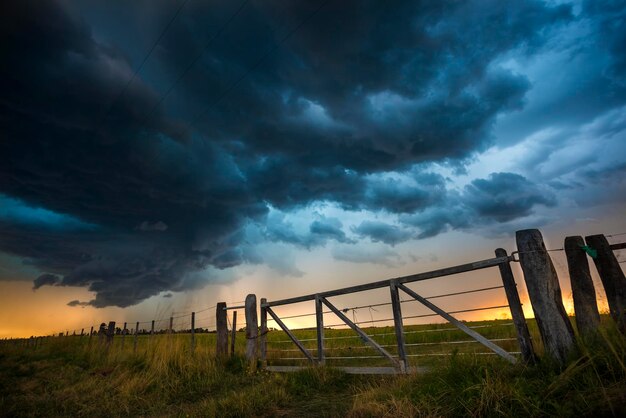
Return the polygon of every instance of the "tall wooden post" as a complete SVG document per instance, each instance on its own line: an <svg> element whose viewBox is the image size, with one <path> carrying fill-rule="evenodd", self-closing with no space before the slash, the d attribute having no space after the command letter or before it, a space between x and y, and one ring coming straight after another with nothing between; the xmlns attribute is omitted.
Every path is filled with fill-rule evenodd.
<svg viewBox="0 0 626 418"><path fill-rule="evenodd" d="M111 345L112 345L114 336L115 334L115 326L116 322L114 321L110 321L108 325L106 339L106 343L107 351L109 350Z"/></svg>
<svg viewBox="0 0 626 418"><path fill-rule="evenodd" d="M261 314L260 323L261 328L260 343L260 353L261 365L264 369L267 365L267 331L268 333L267 324L267 310L266 306L267 300L266 298L261 298L260 303L261 301L260 316Z"/></svg>
<svg viewBox="0 0 626 418"><path fill-rule="evenodd" d="M107 333L106 329L106 325L105 323L101 323L98 332L98 338L99 344L101 347L104 346L104 345L106 341L106 333Z"/></svg>
<svg viewBox="0 0 626 418"><path fill-rule="evenodd" d="M82 327L80 336L83 337L84 335L84 327L83 329Z"/></svg>
<svg viewBox="0 0 626 418"><path fill-rule="evenodd" d="M127 331L127 322L124 322L124 324L122 332L121 346L121 350L125 349L124 348L125 338Z"/></svg>
<svg viewBox="0 0 626 418"><path fill-rule="evenodd" d="M193 353L195 350L195 312L192 312L191 315L191 352Z"/></svg>
<svg viewBox="0 0 626 418"><path fill-rule="evenodd" d="M235 346L237 327L237 312L235 309L233 312L232 327L231 332L230 351L230 355L234 357L235 351Z"/></svg>
<svg viewBox="0 0 626 418"><path fill-rule="evenodd" d="M530 335L523 311L512 270L511 271L510 262L500 263L499 268L512 319L517 333L517 338L523 361L530 363L535 363L537 359L533 347ZM507 257L507 251L499 247L495 252L496 257Z"/></svg>
<svg viewBox="0 0 626 418"><path fill-rule="evenodd" d="M139 322L136 322L135 335L134 334L133 349L133 353L136 353L137 349L138 336L139 326Z"/></svg>
<svg viewBox="0 0 626 418"><path fill-rule="evenodd" d="M151 338L154 334L155 330L155 320L152 320L151 323L151 327L150 336Z"/></svg>
<svg viewBox="0 0 626 418"><path fill-rule="evenodd" d="M217 357L226 357L228 352L228 334L227 319L226 302L221 302L216 305L216 326L217 330L216 341L216 353Z"/></svg>
<svg viewBox="0 0 626 418"><path fill-rule="evenodd" d="M407 373L408 367L406 354L405 337L403 327L403 322L401 310L401 304L396 281L392 280L390 283L390 290L394 324L398 352L400 371L402 373Z"/></svg>
<svg viewBox="0 0 626 418"><path fill-rule="evenodd" d="M246 296L245 305L246 331L246 357L249 363L251 370L256 370L257 362L257 344L258 330L257 307L256 295L250 294Z"/></svg>
<svg viewBox="0 0 626 418"><path fill-rule="evenodd" d="M626 279L624 274L614 253L604 235L594 235L585 237L586 244L597 251L597 257L593 259L603 284L607 297L611 316L617 324L621 332L626 334Z"/></svg>
<svg viewBox="0 0 626 418"><path fill-rule="evenodd" d="M541 233L536 229L516 231L516 238L520 261L532 306L542 339L547 352L551 356L562 365L566 363L568 356L574 345L574 336L573 329L563 305L561 292L556 271L545 247Z"/></svg>
<svg viewBox="0 0 626 418"><path fill-rule="evenodd" d="M583 336L595 333L600 323L600 318L598 310L595 288L591 276L586 253L582 248L585 245L582 237L578 236L567 236L564 242L564 248L566 255L573 297L576 324L578 329L579 334Z"/></svg>
<svg viewBox="0 0 626 418"><path fill-rule="evenodd" d="M172 334L173 326L173 316L171 316L169 322L168 334Z"/></svg>
<svg viewBox="0 0 626 418"><path fill-rule="evenodd" d="M324 327L323 308L322 301L320 297L316 295L315 300L316 319L317 337L317 359L319 365L325 365L324 340Z"/></svg>
<svg viewBox="0 0 626 418"><path fill-rule="evenodd" d="M91 346L93 334L93 328L95 327L91 326L89 335L88 346Z"/></svg>

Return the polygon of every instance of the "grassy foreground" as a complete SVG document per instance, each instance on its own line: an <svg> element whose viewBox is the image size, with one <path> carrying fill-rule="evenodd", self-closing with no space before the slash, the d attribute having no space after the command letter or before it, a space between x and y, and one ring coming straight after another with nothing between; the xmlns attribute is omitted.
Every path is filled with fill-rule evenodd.
<svg viewBox="0 0 626 418"><path fill-rule="evenodd" d="M330 368L311 368L294 374L249 373L242 358L235 357L222 362L215 361L208 335L200 336L196 353L190 356L186 338L161 336L150 342L142 341L144 348L132 353L132 340L126 340L126 350L112 348L107 355L94 340L90 348L86 338L54 338L36 349L10 345L0 347L0 416L206 416L210 417L249 416L346 416L350 417L447 416L623 416L626 410L626 339L609 327L601 330L597 338L582 345L567 368L560 370L545 360L538 366L511 365L491 356L453 355L431 365L431 371L419 375L399 376L351 376Z"/></svg>

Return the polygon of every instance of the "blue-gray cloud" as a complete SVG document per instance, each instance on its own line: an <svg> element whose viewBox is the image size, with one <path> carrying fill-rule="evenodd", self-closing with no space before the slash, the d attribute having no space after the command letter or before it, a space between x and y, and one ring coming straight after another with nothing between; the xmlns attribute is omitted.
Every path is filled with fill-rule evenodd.
<svg viewBox="0 0 626 418"><path fill-rule="evenodd" d="M353 228L353 232L357 233L360 237L368 237L374 242L382 242L393 246L410 239L414 236L411 231L402 228L398 226L379 221L363 221L357 226Z"/></svg>

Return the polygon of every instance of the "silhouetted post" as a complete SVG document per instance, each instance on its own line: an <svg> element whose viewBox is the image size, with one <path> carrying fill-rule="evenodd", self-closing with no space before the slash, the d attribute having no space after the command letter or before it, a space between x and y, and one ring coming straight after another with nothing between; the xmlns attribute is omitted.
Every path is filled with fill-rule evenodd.
<svg viewBox="0 0 626 418"><path fill-rule="evenodd" d="M84 335L84 328L82 328L81 331L80 336L83 337Z"/></svg>
<svg viewBox="0 0 626 418"><path fill-rule="evenodd" d="M110 321L108 326L107 333L107 350L109 350L109 349L112 344L115 333L115 321Z"/></svg>
<svg viewBox="0 0 626 418"><path fill-rule="evenodd" d="M604 235L593 235L585 237L586 244L597 251L597 256L594 261L604 287L611 315L621 332L626 334L626 278L616 258L614 253Z"/></svg>
<svg viewBox="0 0 626 418"><path fill-rule="evenodd" d="M155 329L155 320L152 320L151 323L151 327L150 336L152 337L154 335Z"/></svg>
<svg viewBox="0 0 626 418"><path fill-rule="evenodd" d="M107 332L105 323L101 323L101 324L98 331L98 338L99 344L101 347L105 344L106 338L106 332Z"/></svg>
<svg viewBox="0 0 626 418"><path fill-rule="evenodd" d="M216 357L226 357L228 353L228 334L227 319L226 302L221 302L216 305Z"/></svg>
<svg viewBox="0 0 626 418"><path fill-rule="evenodd" d="M591 276L586 253L582 248L585 244L581 236L570 236L565 238L564 245L567 261L573 297L576 324L580 335L586 335L595 333L600 323L600 318L598 310L595 288Z"/></svg>
<svg viewBox="0 0 626 418"><path fill-rule="evenodd" d="M191 315L191 352L193 353L195 350L195 312L192 312Z"/></svg>
<svg viewBox="0 0 626 418"><path fill-rule="evenodd" d="M139 322L136 322L135 335L134 334L133 349L133 353L136 353L137 349L138 336L139 326Z"/></svg>
<svg viewBox="0 0 626 418"><path fill-rule="evenodd" d="M267 301L265 297L260 299L261 305L260 312L261 316L260 320L261 324L260 349L260 355L262 367L266 368L267 364L267 331L268 333L267 324L267 310L266 305Z"/></svg>
<svg viewBox="0 0 626 418"><path fill-rule="evenodd" d="M127 331L127 324L125 321L124 324L122 332L121 349L122 351L124 348L125 338Z"/></svg>
<svg viewBox="0 0 626 418"><path fill-rule="evenodd" d="M88 346L91 346L93 334L93 328L95 327L91 326L89 336Z"/></svg>
<svg viewBox="0 0 626 418"><path fill-rule="evenodd" d="M390 290L395 332L396 336L400 370L401 373L406 373L408 364L407 363L405 341L403 327L403 322L401 310L401 304L396 281L390 281Z"/></svg>
<svg viewBox="0 0 626 418"><path fill-rule="evenodd" d="M171 315L169 322L168 334L172 334L173 326L173 318Z"/></svg>
<svg viewBox="0 0 626 418"><path fill-rule="evenodd" d="M509 261L499 264L499 268L505 292L508 302L513 322L516 329L518 341L523 360L528 363L535 363L537 359L533 347L530 335L525 318L514 277L510 265ZM507 257L507 251L499 247L495 252L496 257Z"/></svg>
<svg viewBox="0 0 626 418"><path fill-rule="evenodd" d="M562 303L562 297L557 274L546 249L540 231L536 229L516 231L516 238L520 261L532 306L546 351L550 355L562 365L566 363L569 354L574 345L574 335L572 327Z"/></svg>
<svg viewBox="0 0 626 418"><path fill-rule="evenodd" d="M317 356L318 364L323 365L325 364L324 339L324 328L323 307L321 298L316 294L315 301L316 318L317 350Z"/></svg>
<svg viewBox="0 0 626 418"><path fill-rule="evenodd" d="M237 323L237 310L233 311L232 327L231 334L231 356L234 356L235 352L235 344L237 328L236 329Z"/></svg>
<svg viewBox="0 0 626 418"><path fill-rule="evenodd" d="M250 294L246 296L245 305L246 331L246 357L249 363L251 370L256 370L257 356L258 319L257 318L257 306L256 295Z"/></svg>

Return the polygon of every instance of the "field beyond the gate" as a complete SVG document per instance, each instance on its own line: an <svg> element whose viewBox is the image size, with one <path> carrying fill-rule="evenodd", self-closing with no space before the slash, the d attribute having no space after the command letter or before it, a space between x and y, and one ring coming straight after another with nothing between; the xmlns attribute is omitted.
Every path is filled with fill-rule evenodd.
<svg viewBox="0 0 626 418"><path fill-rule="evenodd" d="M36 347L7 344L0 347L0 416L345 416L358 417L381 416L452 416L621 415L626 407L626 341L604 316L605 325L594 340L583 344L566 369L560 370L545 360L538 366L512 365L496 356L468 354L489 351L476 343L462 342L470 338L458 331L452 331L449 324L407 326L407 344L412 344L410 365L429 367L427 372L402 376L378 376L348 375L331 367L310 368L294 373L250 372L242 356L246 339L241 331L236 337L236 355L223 361L215 361L215 334L197 334L196 352L191 356L189 334L142 336L138 338L137 353L133 354L133 336L126 336L123 350L121 337L117 335L107 354L95 336L90 342L87 336L51 338ZM334 357L367 356L363 359L328 360L329 366L338 365L388 365L374 356L358 339L344 338L354 334L349 330L325 330L329 352ZM300 357L295 348L281 331L269 331L268 336L268 356L271 365L306 365L301 360L279 360ZM508 320L466 323L509 351L516 351L515 332ZM307 347L315 348L315 331L300 330L297 335ZM394 331L390 328L364 328L369 335L379 334L378 343L387 345L386 334ZM535 344L539 341L534 320L529 324ZM462 341L451 344L443 341Z"/></svg>

